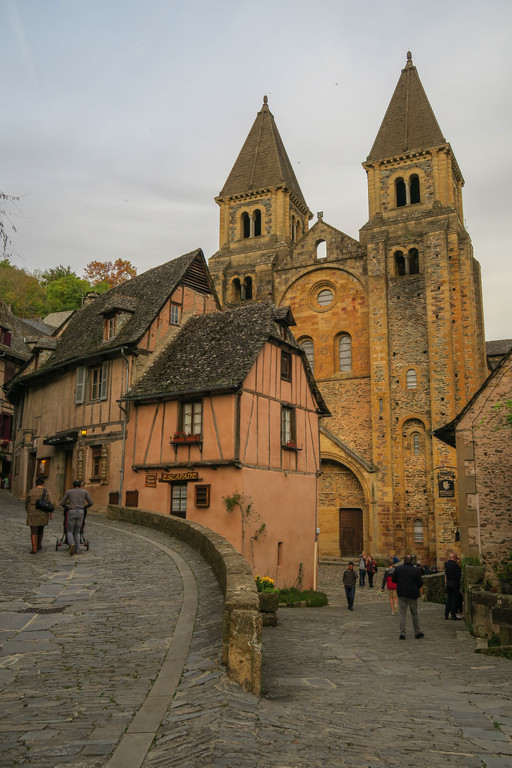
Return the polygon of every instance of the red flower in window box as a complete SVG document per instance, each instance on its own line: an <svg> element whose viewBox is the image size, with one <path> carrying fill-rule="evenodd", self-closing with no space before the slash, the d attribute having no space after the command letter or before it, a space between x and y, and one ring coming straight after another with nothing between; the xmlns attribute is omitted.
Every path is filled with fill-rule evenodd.
<svg viewBox="0 0 512 768"><path fill-rule="evenodd" d="M182 443L196 443L201 442L201 434L187 434L182 431L176 431L170 441L171 444Z"/></svg>

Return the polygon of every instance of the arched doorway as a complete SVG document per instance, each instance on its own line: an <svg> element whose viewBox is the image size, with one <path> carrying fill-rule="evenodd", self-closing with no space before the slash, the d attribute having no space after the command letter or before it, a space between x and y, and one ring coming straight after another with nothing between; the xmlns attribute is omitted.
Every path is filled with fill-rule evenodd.
<svg viewBox="0 0 512 768"><path fill-rule="evenodd" d="M337 557L356 556L362 551L364 544L364 524L366 503L363 489L359 480L352 470L348 466L333 460L322 460L321 469L322 473L319 482L319 553L320 557Z"/></svg>

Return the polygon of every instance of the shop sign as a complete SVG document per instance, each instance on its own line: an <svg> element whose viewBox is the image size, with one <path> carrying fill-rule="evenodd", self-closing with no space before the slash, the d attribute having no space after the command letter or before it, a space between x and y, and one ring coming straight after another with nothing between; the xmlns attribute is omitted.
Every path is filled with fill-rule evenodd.
<svg viewBox="0 0 512 768"><path fill-rule="evenodd" d="M145 487L156 487L157 483L157 472L146 472L145 479Z"/></svg>
<svg viewBox="0 0 512 768"><path fill-rule="evenodd" d="M160 478L160 482L180 482L197 480L200 474L196 471L189 471L187 472L179 473L163 472Z"/></svg>

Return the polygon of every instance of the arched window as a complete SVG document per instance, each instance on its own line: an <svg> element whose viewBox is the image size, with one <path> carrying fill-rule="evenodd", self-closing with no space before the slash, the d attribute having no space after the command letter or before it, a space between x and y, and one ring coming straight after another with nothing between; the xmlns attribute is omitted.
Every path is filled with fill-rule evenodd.
<svg viewBox="0 0 512 768"><path fill-rule="evenodd" d="M254 236L256 237L261 236L261 214L260 210L255 210L253 216L254 232Z"/></svg>
<svg viewBox="0 0 512 768"><path fill-rule="evenodd" d="M412 439L412 450L414 455L420 455L420 435L418 432L414 432L411 437Z"/></svg>
<svg viewBox="0 0 512 768"><path fill-rule="evenodd" d="M398 251L394 253L395 265L395 272L397 276L402 276L406 273L405 266L405 259L402 251Z"/></svg>
<svg viewBox="0 0 512 768"><path fill-rule="evenodd" d="M352 343L351 336L345 333L340 335L339 340L339 371L344 372L351 371L352 367Z"/></svg>
<svg viewBox="0 0 512 768"><path fill-rule="evenodd" d="M314 343L312 339L307 338L301 341L300 344L301 347L305 353L309 363L311 369L314 373Z"/></svg>
<svg viewBox="0 0 512 768"><path fill-rule="evenodd" d="M423 533L423 524L420 518L414 521L414 543L423 543L424 538Z"/></svg>
<svg viewBox="0 0 512 768"><path fill-rule="evenodd" d="M406 375L406 387L408 390L417 389L417 372L413 369L408 369Z"/></svg>
<svg viewBox="0 0 512 768"><path fill-rule="evenodd" d="M242 223L242 235L244 239L250 238L250 218L248 213L244 212L241 217Z"/></svg>
<svg viewBox="0 0 512 768"><path fill-rule="evenodd" d="M297 228L297 222L295 218L296 217L292 217L291 226L291 238L293 242L296 242Z"/></svg>
<svg viewBox="0 0 512 768"><path fill-rule="evenodd" d="M244 280L244 294L243 298L246 300L251 300L252 298L252 278L247 276Z"/></svg>
<svg viewBox="0 0 512 768"><path fill-rule="evenodd" d="M327 256L327 248L326 243L324 240L320 240L316 245L316 258L319 259L325 259Z"/></svg>
<svg viewBox="0 0 512 768"><path fill-rule="evenodd" d="M395 180L396 205L397 207L401 207L406 205L407 200L406 199L406 188L405 184L404 179L400 177Z"/></svg>
<svg viewBox="0 0 512 768"><path fill-rule="evenodd" d="M409 181L410 191L410 200L411 204L420 203L420 184L418 175L415 174L410 177Z"/></svg>
<svg viewBox="0 0 512 768"><path fill-rule="evenodd" d="M409 261L409 274L419 274L419 256L417 248L413 248L408 251Z"/></svg>
<svg viewBox="0 0 512 768"><path fill-rule="evenodd" d="M239 302L241 299L241 284L239 279L235 278L232 282L232 301L235 302Z"/></svg>

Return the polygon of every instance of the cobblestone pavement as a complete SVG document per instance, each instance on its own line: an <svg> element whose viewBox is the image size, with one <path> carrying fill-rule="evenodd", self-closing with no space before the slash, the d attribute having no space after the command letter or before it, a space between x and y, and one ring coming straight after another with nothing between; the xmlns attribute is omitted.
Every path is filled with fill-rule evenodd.
<svg viewBox="0 0 512 768"><path fill-rule="evenodd" d="M414 765L504 768L512 762L512 661L474 654L475 643L461 622L444 621L442 606L420 603L420 622L426 637L416 641L409 623L407 641L398 641L398 616L391 615L388 599L377 589L357 589L354 612L347 611L338 564L320 566L320 587L330 594L330 606L320 609L280 609L278 627L264 629L263 691L260 698L249 695L228 680L220 663L221 646L222 598L209 568L194 551L158 532L89 516L86 529L91 550L70 558L65 550L54 551L61 524L57 515L46 534L42 552L32 557L22 504L5 491L0 491L1 540L0 552L0 766L96 768L113 765L136 720L155 691L165 666L178 660L172 633L187 612L193 621L197 598L197 615L179 685L162 718L154 740L142 763L143 768L311 768L407 768ZM183 560L193 572L197 589L195 598L186 577ZM61 613L23 613L28 608L65 608ZM130 768L136 760L117 763Z"/></svg>

